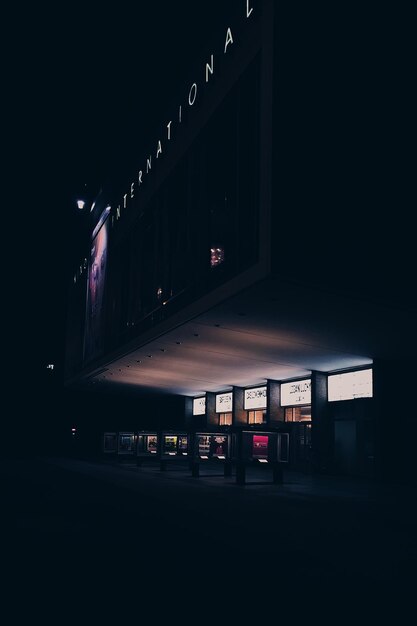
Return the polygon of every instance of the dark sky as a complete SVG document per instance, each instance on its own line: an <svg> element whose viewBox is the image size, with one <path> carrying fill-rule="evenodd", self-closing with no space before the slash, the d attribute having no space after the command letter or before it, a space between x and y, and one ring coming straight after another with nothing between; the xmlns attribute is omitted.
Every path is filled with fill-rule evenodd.
<svg viewBox="0 0 417 626"><path fill-rule="evenodd" d="M87 4L56 5L55 9L37 7L27 13L20 29L20 39L11 52L13 67L13 89L17 96L11 117L15 122L12 135L18 161L20 244L25 250L24 260L18 260L20 279L12 285L19 302L20 327L28 331L25 337L33 346L37 366L62 359L62 334L65 316L65 292L72 269L80 257L80 229L84 216L75 209L76 197L86 189L92 194L113 178L130 181L131 173L158 137L159 129L164 128L168 117L185 95L196 70L202 71L211 39L224 37L229 13L245 9L243 0L199 2L153 0L120 3L100 4L99 11Z"/></svg>
<svg viewBox="0 0 417 626"><path fill-rule="evenodd" d="M138 1L99 4L99 10L88 3L62 3L58 5L26 7L16 18L17 32L7 50L6 64L11 80L4 118L10 140L10 157L15 175L8 213L14 218L11 257L13 271L7 273L8 311L18 324L16 334L22 341L15 355L27 354L30 345L31 367L43 367L47 362L61 360L66 307L65 294L74 265L80 257L80 227L84 216L76 211L75 202L86 183L91 194L114 177L131 181L131 174L144 157L180 101L185 98L190 84L202 69L210 51L222 45L228 21L233 26L233 14L245 11L245 0L215 0L196 2L181 0ZM402 111L409 101L404 85L412 85L404 69L408 56L396 43L399 39L396 25L388 31L379 28L378 35L386 44L386 58L381 59L377 69L383 78L387 74L386 90L395 106L387 108L386 125L381 126L380 142L390 133L406 137ZM389 155L395 161L402 158L406 168L411 164L402 154ZM392 209L410 208L408 199ZM405 105L396 103L401 94ZM369 32L370 43L375 33ZM410 174L404 169L403 179ZM395 188L401 193L402 183Z"/></svg>

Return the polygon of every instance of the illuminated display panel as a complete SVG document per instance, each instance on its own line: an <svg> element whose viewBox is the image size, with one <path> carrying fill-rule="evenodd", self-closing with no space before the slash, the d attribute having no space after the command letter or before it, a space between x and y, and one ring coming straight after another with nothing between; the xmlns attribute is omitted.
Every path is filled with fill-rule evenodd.
<svg viewBox="0 0 417 626"><path fill-rule="evenodd" d="M281 406L294 406L298 405L311 404L311 379L304 379L306 380L296 381L289 383L281 383Z"/></svg>
<svg viewBox="0 0 417 626"><path fill-rule="evenodd" d="M268 459L268 435L253 435L252 454L253 458L258 459Z"/></svg>
<svg viewBox="0 0 417 626"><path fill-rule="evenodd" d="M166 435L164 438L164 453L167 454L174 453L176 454L177 452L178 436L174 435Z"/></svg>
<svg viewBox="0 0 417 626"><path fill-rule="evenodd" d="M246 410L250 409L267 408L267 389L266 385L261 387L253 388L245 390L244 401L244 409Z"/></svg>
<svg viewBox="0 0 417 626"><path fill-rule="evenodd" d="M212 435L211 448L212 456L221 458L227 456L228 450L228 440L226 436L220 435Z"/></svg>
<svg viewBox="0 0 417 626"><path fill-rule="evenodd" d="M372 369L368 369L359 371L330 375L328 377L328 401L335 401L348 400L362 398L373 397L373 376Z"/></svg>
<svg viewBox="0 0 417 626"><path fill-rule="evenodd" d="M195 398L193 401L193 414L194 416L199 415L204 415L206 411L206 399L205 397L201 397L199 398Z"/></svg>
<svg viewBox="0 0 417 626"><path fill-rule="evenodd" d="M157 435L148 435L147 438L146 446L146 450L150 453L154 454L157 453L158 438Z"/></svg>
<svg viewBox="0 0 417 626"><path fill-rule="evenodd" d="M227 413L232 412L233 404L233 395L232 391L227 393L219 394L216 395L216 413Z"/></svg>
<svg viewBox="0 0 417 626"><path fill-rule="evenodd" d="M188 437L184 435L178 437L178 452L184 455L188 453Z"/></svg>
<svg viewBox="0 0 417 626"><path fill-rule="evenodd" d="M108 239L108 228L109 220L105 218L103 223L94 237L91 243L88 276L86 310L86 319L84 345L84 358L89 359L101 352L104 346L103 328L104 322L104 300L107 269Z"/></svg>
<svg viewBox="0 0 417 626"><path fill-rule="evenodd" d="M119 438L119 453L126 454L132 454L134 450L135 441L135 437L133 433L120 433Z"/></svg>
<svg viewBox="0 0 417 626"><path fill-rule="evenodd" d="M207 458L209 457L210 453L211 436L209 435L198 435L198 453L200 457Z"/></svg>

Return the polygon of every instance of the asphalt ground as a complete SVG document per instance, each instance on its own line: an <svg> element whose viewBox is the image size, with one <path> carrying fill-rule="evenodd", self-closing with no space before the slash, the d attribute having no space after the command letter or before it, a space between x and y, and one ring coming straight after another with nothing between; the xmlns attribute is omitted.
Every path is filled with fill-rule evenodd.
<svg viewBox="0 0 417 626"><path fill-rule="evenodd" d="M237 485L234 477L224 478L220 468L202 468L200 478L193 478L187 467L171 464L165 473L156 465L123 464L67 458L12 458L2 462L4 546L3 561L8 599L21 597L14 604L18 624L20 611L30 610L58 623L75 609L79 618L95 624L100 614L126 620L128 615L159 621L204 621L249 618L262 621L273 613L275 620L323 615L334 605L340 618L368 611L371 616L393 610L396 617L414 599L417 577L417 513L415 489L285 472L283 485L272 485L268 471L249 470L245 487ZM47 611L59 599L59 614ZM24 600L32 596L32 605Z"/></svg>

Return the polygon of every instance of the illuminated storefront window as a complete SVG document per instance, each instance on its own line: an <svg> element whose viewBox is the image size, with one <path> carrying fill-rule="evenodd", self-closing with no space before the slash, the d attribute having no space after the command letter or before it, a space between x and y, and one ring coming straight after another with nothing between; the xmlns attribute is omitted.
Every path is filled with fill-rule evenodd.
<svg viewBox="0 0 417 626"><path fill-rule="evenodd" d="M285 409L285 422L311 422L311 406L306 406L304 407L291 407Z"/></svg>
<svg viewBox="0 0 417 626"><path fill-rule="evenodd" d="M219 425L222 426L227 426L232 425L232 413L220 413L219 416Z"/></svg>
<svg viewBox="0 0 417 626"><path fill-rule="evenodd" d="M250 410L252 411L248 411L248 423L251 424L261 424L266 423L266 410Z"/></svg>

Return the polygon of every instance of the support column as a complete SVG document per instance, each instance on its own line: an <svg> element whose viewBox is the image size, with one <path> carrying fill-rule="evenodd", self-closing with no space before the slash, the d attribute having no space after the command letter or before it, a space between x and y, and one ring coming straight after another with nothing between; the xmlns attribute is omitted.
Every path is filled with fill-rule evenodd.
<svg viewBox="0 0 417 626"><path fill-rule="evenodd" d="M216 394L212 392L206 392L206 416L207 426L216 427L218 426L219 418L216 412Z"/></svg>
<svg viewBox="0 0 417 626"><path fill-rule="evenodd" d="M376 479L386 482L397 482L405 484L417 485L417 457L415 449L417 438L417 417L415 413L413 400L416 366L413 361L376 360L373 365L373 389L375 424L374 475Z"/></svg>
<svg viewBox="0 0 417 626"><path fill-rule="evenodd" d="M312 423L312 441L313 471L319 473L331 473L333 469L333 457L334 435L333 424L328 410L327 387L327 374L320 372L313 371L311 377L311 401Z"/></svg>
<svg viewBox="0 0 417 626"><path fill-rule="evenodd" d="M276 426L284 423L284 408L280 406L280 382L272 380L267 380L267 423L272 426Z"/></svg>

